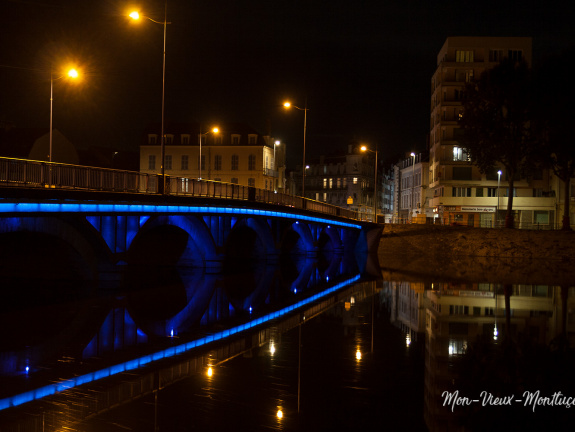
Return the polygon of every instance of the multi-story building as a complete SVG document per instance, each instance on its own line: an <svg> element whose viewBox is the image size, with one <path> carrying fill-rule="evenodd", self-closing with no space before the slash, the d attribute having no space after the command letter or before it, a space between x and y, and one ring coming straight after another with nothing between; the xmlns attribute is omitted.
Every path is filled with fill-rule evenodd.
<svg viewBox="0 0 575 432"><path fill-rule="evenodd" d="M457 223L475 226L493 226L504 220L509 192L507 188L507 175L502 166L491 173L481 173L477 167L471 164L466 150L460 141L463 132L457 120L463 115L462 96L466 84L478 78L482 72L495 66L504 58L523 60L530 64L532 60L532 39L525 37L448 37L437 57L437 68L431 80L430 156L429 169L429 187L432 193L430 204L435 216L445 223ZM515 218L518 226L530 227L534 224L546 225L553 224L556 218L554 193L551 189L547 173L543 172L533 177L516 180L513 193Z"/></svg>
<svg viewBox="0 0 575 432"><path fill-rule="evenodd" d="M359 212L362 218L373 221L375 162L374 154L369 152L362 152L359 145L349 145L346 153L336 154L329 156L321 156L317 159L312 159L306 167L305 184L305 197L355 211ZM378 214L381 214L384 190L382 186L382 177L378 175L378 197L377 202ZM303 178L300 166L297 171L293 173L293 178L297 185L298 194L302 190L301 185Z"/></svg>
<svg viewBox="0 0 575 432"><path fill-rule="evenodd" d="M239 124L220 125L217 133L208 128L202 128L197 124L167 124L165 131L165 154L164 171L166 175L187 178L197 178L245 185L267 190L283 192L285 184L285 144L276 142L269 136L262 136L248 126ZM140 147L140 171L144 173L161 173L161 152L160 135L154 131L146 134L145 141Z"/></svg>
<svg viewBox="0 0 575 432"><path fill-rule="evenodd" d="M395 210L394 189L395 191L394 165L388 170L383 172L381 182L378 181L378 192L381 188L381 193L377 193L381 203L378 207L378 222L391 223Z"/></svg>
<svg viewBox="0 0 575 432"><path fill-rule="evenodd" d="M427 155L423 153L411 153L410 157L405 159L400 162L398 167L400 179L398 192L399 212L397 222L426 223L427 218L433 215L432 209L429 208L429 194L428 183L429 163L427 160Z"/></svg>

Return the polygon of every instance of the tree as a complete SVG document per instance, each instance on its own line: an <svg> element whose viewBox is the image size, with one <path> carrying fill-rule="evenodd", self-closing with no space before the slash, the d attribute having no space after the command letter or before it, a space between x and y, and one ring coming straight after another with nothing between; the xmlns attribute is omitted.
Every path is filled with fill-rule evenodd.
<svg viewBox="0 0 575 432"><path fill-rule="evenodd" d="M575 118L575 90L572 84L571 69L567 66L575 53L575 47L560 56L554 57L545 62L536 74L537 104L537 130L541 135L544 145L542 154L544 163L551 168L564 185L564 204L562 220L562 230L570 230L570 191L571 179L575 174L575 128L572 123Z"/></svg>
<svg viewBox="0 0 575 432"><path fill-rule="evenodd" d="M500 164L504 167L508 180L509 193L505 227L514 228L513 209L513 195L514 181L532 168L536 144L531 128L533 113L533 90L531 70L524 61L519 62L506 59L496 66L483 72L477 81L469 83L465 89L463 101L463 114L460 123L464 130L463 145L467 147L471 160L484 173L491 171Z"/></svg>

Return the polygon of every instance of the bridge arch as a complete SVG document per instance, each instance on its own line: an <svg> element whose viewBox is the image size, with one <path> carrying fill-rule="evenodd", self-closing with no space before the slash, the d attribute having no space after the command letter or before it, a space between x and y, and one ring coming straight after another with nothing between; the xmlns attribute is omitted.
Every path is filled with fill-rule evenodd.
<svg viewBox="0 0 575 432"><path fill-rule="evenodd" d="M238 270L241 265L249 261L258 260L274 260L278 253L275 246L275 242L269 226L266 219L249 218L238 218L232 225L231 230L225 240L224 249L224 267Z"/></svg>
<svg viewBox="0 0 575 432"><path fill-rule="evenodd" d="M307 223L296 221L289 226L283 235L281 248L283 253L294 253L298 255L313 255L317 250L317 244L314 239L311 228Z"/></svg>
<svg viewBox="0 0 575 432"><path fill-rule="evenodd" d="M325 251L331 251L335 253L343 253L344 246L342 241L340 237L340 230L337 228L327 224L322 230L319 236L318 241L318 246L320 250Z"/></svg>
<svg viewBox="0 0 575 432"><path fill-rule="evenodd" d="M53 216L46 216L41 218L35 217L20 217L0 218L0 234L21 234L21 241L27 241L25 236L31 233L59 239L72 250L80 256L84 267L84 279L96 280L98 272L98 264L104 262L108 255L107 251L104 244L99 237L90 234L89 224L74 224L62 218ZM48 258L52 257L55 251L47 249L45 254ZM34 250L28 243L27 246L28 250ZM51 243L55 247L58 245Z"/></svg>
<svg viewBox="0 0 575 432"><path fill-rule="evenodd" d="M174 227L179 229L186 233L187 237L185 247L176 264L204 267L208 261L216 259L216 246L209 230L202 219L194 216L170 215L153 216L145 222L136 235L128 252L132 252L133 245L137 245L143 238L154 230L164 227Z"/></svg>

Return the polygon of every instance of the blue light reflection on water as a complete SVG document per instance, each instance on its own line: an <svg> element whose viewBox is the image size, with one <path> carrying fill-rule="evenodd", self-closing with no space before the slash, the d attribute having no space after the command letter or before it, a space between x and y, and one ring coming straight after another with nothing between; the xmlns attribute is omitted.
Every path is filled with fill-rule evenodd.
<svg viewBox="0 0 575 432"><path fill-rule="evenodd" d="M103 369L49 385L0 400L0 411L46 397L62 391L105 378L127 371L146 366L155 361L181 354L190 350L233 335L252 328L271 320L278 318L339 290L355 282L360 279L360 274L353 277L316 294L291 305L245 323L187 343L172 347L135 359Z"/></svg>

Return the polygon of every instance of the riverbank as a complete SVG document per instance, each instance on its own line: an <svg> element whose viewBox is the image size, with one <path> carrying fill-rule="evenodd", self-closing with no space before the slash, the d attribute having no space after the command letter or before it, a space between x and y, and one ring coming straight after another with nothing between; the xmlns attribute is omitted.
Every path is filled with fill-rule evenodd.
<svg viewBox="0 0 575 432"><path fill-rule="evenodd" d="M379 261L385 279L397 279L401 277L439 281L508 283L517 284L575 285L575 232L492 229L451 226L385 224L378 251Z"/></svg>

